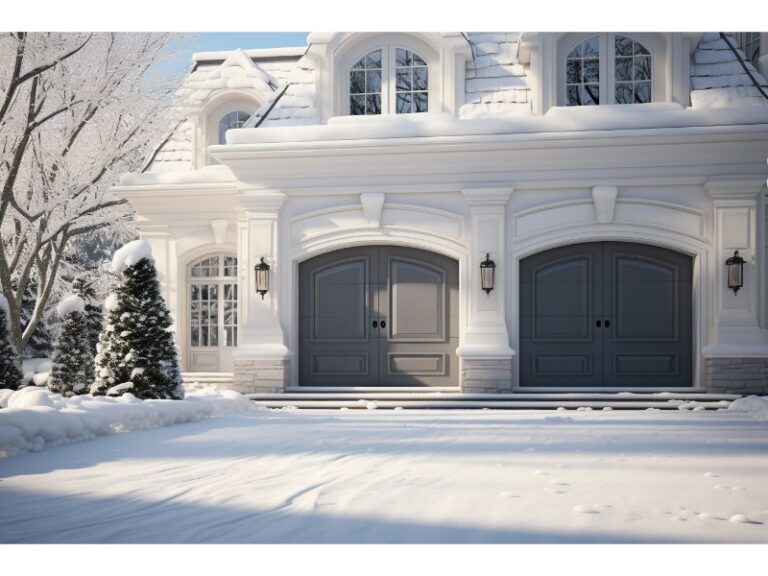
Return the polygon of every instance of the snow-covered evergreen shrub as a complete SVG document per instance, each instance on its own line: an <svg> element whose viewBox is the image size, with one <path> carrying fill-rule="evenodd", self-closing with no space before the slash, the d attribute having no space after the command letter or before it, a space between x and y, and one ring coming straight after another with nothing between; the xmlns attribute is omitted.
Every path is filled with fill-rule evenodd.
<svg viewBox="0 0 768 576"><path fill-rule="evenodd" d="M122 275L114 294L105 304L106 321L99 339L99 351L96 358L96 381L91 391L95 394L121 394L129 392L142 399L153 398L182 399L184 395L173 333L169 330L172 320L161 294L158 280L148 243L140 240L130 243L116 252L113 262L113 269ZM133 386L124 386L130 382Z"/></svg>
<svg viewBox="0 0 768 576"><path fill-rule="evenodd" d="M20 357L11 342L9 324L10 324L8 303L4 295L0 294L0 388L16 390L21 387L23 375L19 365Z"/></svg>
<svg viewBox="0 0 768 576"><path fill-rule="evenodd" d="M96 292L91 283L82 277L77 277L72 284L72 289L84 302L84 311L88 332L89 347L93 356L97 355L97 346L100 334L102 330L103 315L101 306L94 303L97 301Z"/></svg>
<svg viewBox="0 0 768 576"><path fill-rule="evenodd" d="M57 308L57 312L61 320L61 330L53 352L51 372L48 381L48 388L52 391L68 396L87 393L94 381L94 363L90 348L87 323L83 300L77 296L71 295L63 299Z"/></svg>

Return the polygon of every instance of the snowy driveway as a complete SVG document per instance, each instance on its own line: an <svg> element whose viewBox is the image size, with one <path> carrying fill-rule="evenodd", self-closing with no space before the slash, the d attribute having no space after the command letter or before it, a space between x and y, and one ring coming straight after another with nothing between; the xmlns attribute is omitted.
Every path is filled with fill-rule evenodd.
<svg viewBox="0 0 768 576"><path fill-rule="evenodd" d="M702 412L380 411L263 411L107 437L0 459L0 542L7 543L358 543L466 543L712 542L768 543L768 423L732 411Z"/></svg>

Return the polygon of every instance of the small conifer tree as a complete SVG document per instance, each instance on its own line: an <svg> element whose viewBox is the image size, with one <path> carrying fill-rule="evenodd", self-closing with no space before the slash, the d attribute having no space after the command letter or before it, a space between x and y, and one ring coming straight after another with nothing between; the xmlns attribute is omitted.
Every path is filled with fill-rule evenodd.
<svg viewBox="0 0 768 576"><path fill-rule="evenodd" d="M8 303L4 296L0 293L0 388L15 390L19 389L22 385L23 374L19 366L20 358L10 339L9 318L9 314Z"/></svg>
<svg viewBox="0 0 768 576"><path fill-rule="evenodd" d="M108 299L105 325L99 340L99 351L97 355L96 380L92 390L93 394L106 394L116 387L112 393L130 392L141 399L153 398L182 399L184 395L173 333L169 329L173 321L160 292L160 288L148 243L135 240L116 252L112 268L122 276L113 296Z"/></svg>
<svg viewBox="0 0 768 576"><path fill-rule="evenodd" d="M88 330L83 300L77 296L72 295L63 299L57 309L61 322L61 329L53 353L51 372L48 381L48 388L52 391L68 396L87 393L94 381L94 364L88 337Z"/></svg>
<svg viewBox="0 0 768 576"><path fill-rule="evenodd" d="M95 303L97 300L96 292L91 283L82 277L77 277L72 285L72 289L84 302L84 311L88 332L88 337L90 349L93 356L97 355L97 346L102 328L103 317L102 308Z"/></svg>

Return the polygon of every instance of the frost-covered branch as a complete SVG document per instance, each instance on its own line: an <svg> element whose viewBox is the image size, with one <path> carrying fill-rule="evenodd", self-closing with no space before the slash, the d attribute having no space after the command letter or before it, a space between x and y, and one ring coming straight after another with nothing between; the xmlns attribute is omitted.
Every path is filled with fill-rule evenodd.
<svg viewBox="0 0 768 576"><path fill-rule="evenodd" d="M0 36L0 292L7 295L14 343L20 352L28 342L58 284L61 271L73 257L72 241L106 230L123 237L130 232L131 212L124 200L114 197L110 190L122 173L140 169L144 160L178 121L172 98L180 79L166 73L152 73L163 56L172 37L167 34L121 33L68 34L64 33L15 33ZM37 287L35 310L21 331L21 297L32 283Z"/></svg>

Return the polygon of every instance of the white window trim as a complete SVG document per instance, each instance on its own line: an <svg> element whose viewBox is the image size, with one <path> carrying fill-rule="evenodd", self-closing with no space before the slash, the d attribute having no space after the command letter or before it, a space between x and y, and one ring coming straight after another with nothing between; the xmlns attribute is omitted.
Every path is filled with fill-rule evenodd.
<svg viewBox="0 0 768 576"><path fill-rule="evenodd" d="M198 112L196 124L195 142L200 144L195 146L196 168L201 168L206 165L217 164L216 160L208 154L207 148L212 145L218 145L218 133L220 120L229 113L239 110L254 113L260 105L259 101L245 94L238 92L220 96L211 101Z"/></svg>
<svg viewBox="0 0 768 576"><path fill-rule="evenodd" d="M429 72L428 87L428 112L442 111L443 86L439 54L428 45L411 36L403 35L383 35L368 39L356 44L344 52L336 61L335 103L334 108L335 115L350 115L350 94L349 90L350 72L353 64L373 50L382 49L382 114L373 116L395 115L395 69L394 65L396 48L403 48L415 53L427 63ZM405 117L411 114L400 114Z"/></svg>
<svg viewBox="0 0 768 576"><path fill-rule="evenodd" d="M666 100L664 87L665 69L665 52L663 44L653 34L616 32L589 33L581 33L567 34L558 41L556 53L557 63L557 106L567 106L566 87L566 58L570 51L576 46L585 40L594 36L599 36L600 48L600 62L599 66L600 84L600 105L615 105L615 36L619 35L626 36L642 44L651 55L652 77L651 102L662 102ZM630 106L636 104L622 104L622 106ZM606 94L610 100L605 99Z"/></svg>

